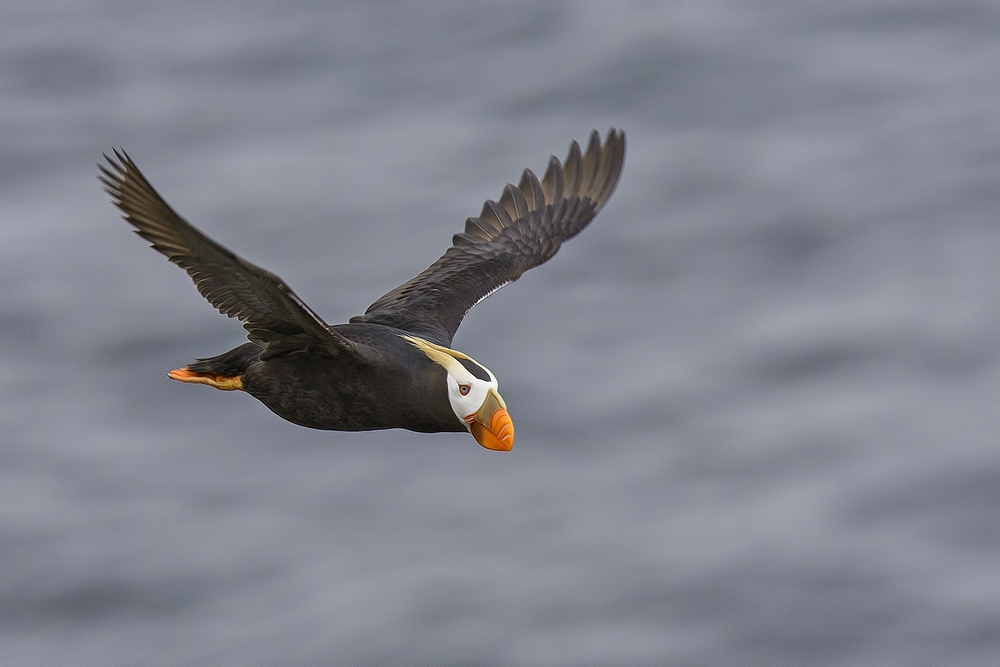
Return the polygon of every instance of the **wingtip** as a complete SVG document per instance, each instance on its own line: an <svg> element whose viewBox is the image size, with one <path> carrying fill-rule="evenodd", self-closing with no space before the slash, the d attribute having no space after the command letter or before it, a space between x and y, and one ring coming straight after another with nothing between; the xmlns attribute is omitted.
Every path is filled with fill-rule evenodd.
<svg viewBox="0 0 1000 667"><path fill-rule="evenodd" d="M99 163L98 166L104 168L108 165L112 166L115 170L124 173L130 169L134 169L134 164L126 151L120 146L116 147L112 146L111 149L112 156L102 150L102 156L106 163Z"/></svg>
<svg viewBox="0 0 1000 667"><path fill-rule="evenodd" d="M550 158L546 171L541 181L541 185L545 198L546 204L550 204L562 197L563 193L564 176L562 163L554 154Z"/></svg>
<svg viewBox="0 0 1000 667"><path fill-rule="evenodd" d="M111 147L112 156L102 150L102 155L104 162L97 165L105 174L112 175L108 168L109 166L116 172L123 176L129 168L133 168L130 160L124 150L119 147Z"/></svg>
<svg viewBox="0 0 1000 667"><path fill-rule="evenodd" d="M602 172L598 176L597 180L600 184L596 197L599 211L610 197L617 185L620 178L625 156L625 133L622 129L610 128L602 150Z"/></svg>
<svg viewBox="0 0 1000 667"><path fill-rule="evenodd" d="M535 174L532 170L526 168L523 172L518 187L525 198L529 211L539 210L545 206L545 196L540 182Z"/></svg>

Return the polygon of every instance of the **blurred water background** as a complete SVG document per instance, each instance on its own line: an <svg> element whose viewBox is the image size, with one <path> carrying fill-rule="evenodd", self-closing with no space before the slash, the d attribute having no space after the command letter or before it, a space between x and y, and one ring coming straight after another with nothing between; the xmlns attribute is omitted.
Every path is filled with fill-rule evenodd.
<svg viewBox="0 0 1000 667"><path fill-rule="evenodd" d="M8 2L0 10L0 663L5 665L574 664L996 664L1000 657L1000 11L994 2L434 2ZM94 179L101 152L123 145L178 212L233 249L277 273L330 322L342 322L437 258L464 222L527 166L541 172L549 155L612 125L628 131L624 179L600 217L552 260L474 309L454 343L496 372L518 430L513 453L495 455L459 434L315 432L284 423L249 396L168 381L166 371L241 343L243 329L214 312L180 271L130 233Z"/></svg>

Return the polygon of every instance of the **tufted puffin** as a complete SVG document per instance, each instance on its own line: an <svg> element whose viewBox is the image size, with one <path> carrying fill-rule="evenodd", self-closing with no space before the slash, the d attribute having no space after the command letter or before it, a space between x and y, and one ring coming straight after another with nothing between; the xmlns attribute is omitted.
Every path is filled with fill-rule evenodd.
<svg viewBox="0 0 1000 667"><path fill-rule="evenodd" d="M469 432L481 446L491 450L510 451L515 431L493 372L449 345L467 312L486 297L552 257L563 242L580 232L603 207L618 183L625 154L625 133L611 128L602 146L599 134L593 130L585 153L574 140L564 163L552 156L542 180L526 168L517 187L508 183L498 201L486 201L479 217L470 218L445 253L426 270L377 299L362 315L352 317L347 324L328 325L276 275L245 260L200 232L174 212L153 188L124 150L115 150L100 167L100 181L135 232L190 275L200 293L220 312L243 322L249 341L223 354L202 359L167 374L174 380L248 392L283 419L309 428L348 431L401 428L419 432Z"/></svg>

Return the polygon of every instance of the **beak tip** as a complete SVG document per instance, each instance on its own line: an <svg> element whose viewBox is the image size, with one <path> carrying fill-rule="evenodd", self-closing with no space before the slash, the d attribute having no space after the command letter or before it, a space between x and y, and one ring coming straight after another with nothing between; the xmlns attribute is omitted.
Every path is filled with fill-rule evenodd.
<svg viewBox="0 0 1000 667"><path fill-rule="evenodd" d="M514 443L514 431L512 421L505 409L499 408L491 416L488 427L477 421L472 423L471 430L472 434L478 443L485 448L495 451L511 451Z"/></svg>

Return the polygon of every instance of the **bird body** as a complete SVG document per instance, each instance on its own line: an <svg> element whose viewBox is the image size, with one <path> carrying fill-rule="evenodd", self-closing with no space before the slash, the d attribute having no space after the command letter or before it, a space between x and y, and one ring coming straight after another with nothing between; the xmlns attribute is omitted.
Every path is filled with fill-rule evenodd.
<svg viewBox="0 0 1000 667"><path fill-rule="evenodd" d="M457 420L444 392L435 390L445 385L447 371L402 337L406 332L378 324L346 324L333 327L340 335L379 351L377 355L345 358L336 362L331 358L308 353L279 356L265 361L259 360L259 348L246 356L254 355L242 373L242 388L284 419L308 428L349 431L402 428L420 432L465 431L465 425ZM287 382L286 378L296 378L294 383Z"/></svg>
<svg viewBox="0 0 1000 667"><path fill-rule="evenodd" d="M483 447L507 452L513 446L513 426L493 373L467 355L450 348L452 338L465 315L481 300L553 256L563 242L584 228L605 203L617 184L624 158L624 133L611 129L603 145L595 130L584 154L574 141L564 164L553 157L542 181L526 168L518 187L508 184L498 202L487 201L479 217L470 219L442 257L414 278L377 299L364 313L345 324L327 325L277 276L247 261L210 239L175 213L157 193L123 150L100 166L102 183L135 231L190 275L198 289L221 313L242 320L250 341L220 355L200 360L167 374L174 380L248 392L281 418L308 428L347 431L401 428L419 432L470 432Z"/></svg>

